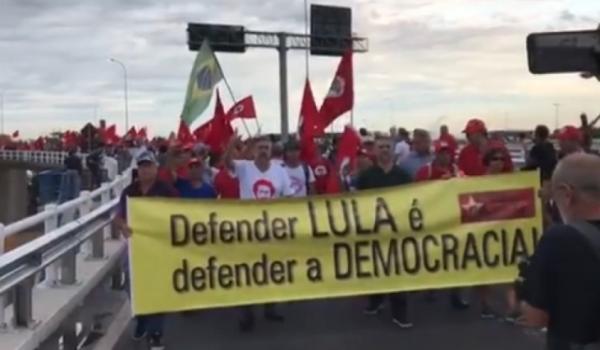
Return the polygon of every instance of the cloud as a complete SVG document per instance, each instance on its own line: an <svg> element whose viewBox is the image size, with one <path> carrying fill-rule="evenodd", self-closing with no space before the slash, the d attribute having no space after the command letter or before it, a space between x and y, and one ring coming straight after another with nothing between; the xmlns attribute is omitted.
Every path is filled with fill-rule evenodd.
<svg viewBox="0 0 600 350"><path fill-rule="evenodd" d="M252 30L304 32L303 0L207 0L203 1L181 0L102 0L4 0L0 14L0 87L5 96L6 128L32 137L55 129L78 128L95 117L93 112L122 128L124 112L122 69L106 59L114 57L126 63L129 82L130 121L138 126L147 125L155 133L165 135L176 127L194 54L186 49L186 23L191 22L241 24ZM528 33L551 28L558 30L593 28L600 11L600 4L561 0L507 0L500 2L463 0L346 0L334 4L353 7L354 32L369 38L370 52L355 57L356 93L355 121L370 127L387 128L392 124L411 127L435 125L442 118L457 130L468 116L479 115L500 127L508 118L514 126L525 127L554 119L552 103L561 102L565 121L574 120L583 109L594 115L600 86L573 76L533 76L528 73L524 40ZM243 55L218 53L220 61L236 98L254 94L264 131L277 131L279 127L279 86L276 50L250 49ZM305 74L303 52L290 51L288 55L290 125L296 125ZM338 61L330 57L310 57L310 74L317 102L325 95ZM233 103L226 88L222 83L220 88L226 104ZM199 120L211 118L212 107Z"/></svg>

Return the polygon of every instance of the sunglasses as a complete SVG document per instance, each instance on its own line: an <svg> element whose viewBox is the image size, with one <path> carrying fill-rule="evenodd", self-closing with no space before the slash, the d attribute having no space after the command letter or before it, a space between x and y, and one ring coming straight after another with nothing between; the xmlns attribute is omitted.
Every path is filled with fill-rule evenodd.
<svg viewBox="0 0 600 350"><path fill-rule="evenodd" d="M500 157L500 156L498 157L493 157L489 160L494 161L502 161L502 162L504 161L504 157Z"/></svg>

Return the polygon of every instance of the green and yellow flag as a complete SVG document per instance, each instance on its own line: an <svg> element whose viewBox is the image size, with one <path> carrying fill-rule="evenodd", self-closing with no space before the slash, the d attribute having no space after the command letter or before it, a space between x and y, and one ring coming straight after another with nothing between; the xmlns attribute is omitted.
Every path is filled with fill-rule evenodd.
<svg viewBox="0 0 600 350"><path fill-rule="evenodd" d="M209 105L215 85L221 81L223 77L219 64L207 40L205 40L197 54L190 77L187 90L186 99L181 117L189 126L200 116Z"/></svg>

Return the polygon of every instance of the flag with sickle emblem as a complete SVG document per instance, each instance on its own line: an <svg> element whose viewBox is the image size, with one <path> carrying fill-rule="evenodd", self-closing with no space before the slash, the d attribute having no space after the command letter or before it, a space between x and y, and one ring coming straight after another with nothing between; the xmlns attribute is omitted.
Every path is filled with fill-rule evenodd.
<svg viewBox="0 0 600 350"><path fill-rule="evenodd" d="M216 57L210 47L208 41L205 40L199 50L192 69L188 85L185 104L180 118L189 126L203 113L208 106L212 97L214 87L223 79L223 75Z"/></svg>
<svg viewBox="0 0 600 350"><path fill-rule="evenodd" d="M254 104L253 97L249 96L239 101L228 111L226 116L228 120L233 120L238 118L245 119L252 119L257 117Z"/></svg>
<svg viewBox="0 0 600 350"><path fill-rule="evenodd" d="M342 58L335 76L328 93L319 111L322 125L324 130L328 126L337 118L348 111L352 110L354 102L353 77L352 51L347 51Z"/></svg>

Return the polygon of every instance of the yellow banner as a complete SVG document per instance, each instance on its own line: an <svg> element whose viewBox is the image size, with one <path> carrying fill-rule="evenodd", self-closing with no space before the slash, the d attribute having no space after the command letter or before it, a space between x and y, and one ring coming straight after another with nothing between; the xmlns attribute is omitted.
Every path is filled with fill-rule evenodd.
<svg viewBox="0 0 600 350"><path fill-rule="evenodd" d="M136 315L249 304L348 296L382 292L405 291L504 283L514 281L518 259L530 255L541 234L541 206L538 198L538 173L518 173L508 175L455 179L335 196L266 202L252 201L200 201L135 198L128 201L128 211L133 234L130 249L133 311Z"/></svg>

